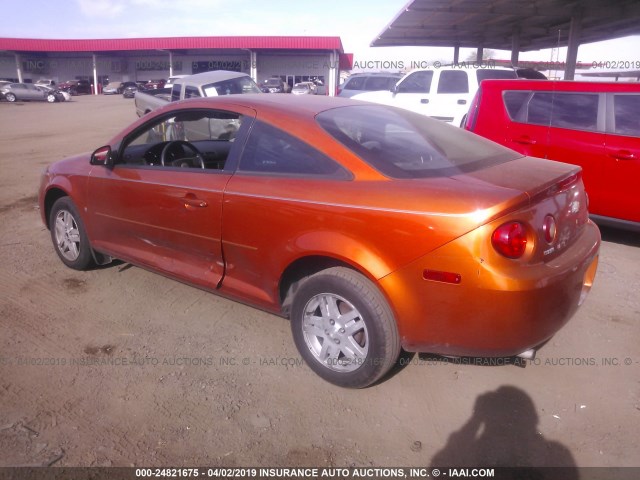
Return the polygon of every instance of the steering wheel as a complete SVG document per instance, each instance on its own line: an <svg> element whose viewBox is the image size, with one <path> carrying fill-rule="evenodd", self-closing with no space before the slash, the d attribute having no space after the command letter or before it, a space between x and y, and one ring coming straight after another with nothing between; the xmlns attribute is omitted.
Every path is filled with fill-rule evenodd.
<svg viewBox="0 0 640 480"><path fill-rule="evenodd" d="M181 140L176 140L174 141L170 141L163 147L160 158L161 165L165 166L167 157L172 149L179 145L186 147L194 153L194 157L199 163L200 168L204 169L205 167L204 160L201 153L194 145L187 141ZM172 164L179 161L181 159L176 159L168 163Z"/></svg>

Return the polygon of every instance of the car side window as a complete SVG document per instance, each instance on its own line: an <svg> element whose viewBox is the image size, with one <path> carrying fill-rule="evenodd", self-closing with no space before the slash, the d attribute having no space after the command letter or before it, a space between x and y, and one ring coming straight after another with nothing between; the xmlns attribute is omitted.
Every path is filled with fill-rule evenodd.
<svg viewBox="0 0 640 480"><path fill-rule="evenodd" d="M418 71L411 74L402 81L398 86L397 93L429 93L430 91L433 75L433 71L425 70L427 71Z"/></svg>
<svg viewBox="0 0 640 480"><path fill-rule="evenodd" d="M185 99L192 98L196 98L201 97L199 90L195 87L191 86L186 86L185 89Z"/></svg>
<svg viewBox="0 0 640 480"><path fill-rule="evenodd" d="M553 101L553 94L545 92L536 92L531 98L527 107L527 113L523 120L527 123L549 126L551 122L551 112Z"/></svg>
<svg viewBox="0 0 640 480"><path fill-rule="evenodd" d="M469 93L469 86L467 72L460 70L443 70L440 75L438 86L438 93L452 94Z"/></svg>
<svg viewBox="0 0 640 480"><path fill-rule="evenodd" d="M334 161L306 143L279 129L261 122L256 122L252 128L251 133L243 151L239 166L239 171L269 174L286 174L327 177L346 179L350 178L350 174L341 166Z"/></svg>
<svg viewBox="0 0 640 480"><path fill-rule="evenodd" d="M599 94L575 93L556 93L553 100L553 105L551 115L551 126L563 128L582 130L597 130L597 125Z"/></svg>
<svg viewBox="0 0 640 480"><path fill-rule="evenodd" d="M523 116L526 116L526 105L528 100L532 93L531 91L505 91L503 94L503 100L509 117L514 121L522 121Z"/></svg>
<svg viewBox="0 0 640 480"><path fill-rule="evenodd" d="M346 81L346 83L344 87L345 90L363 90L364 88L365 78L363 77L352 77Z"/></svg>
<svg viewBox="0 0 640 480"><path fill-rule="evenodd" d="M640 122L639 118L640 106L640 95L614 95L614 105L615 133L622 135L627 135L640 137Z"/></svg>
<svg viewBox="0 0 640 480"><path fill-rule="evenodd" d="M125 139L121 148L118 164L158 168L188 168L218 170L224 169L225 163L244 117L236 113L215 110L199 109L183 111L149 122Z"/></svg>
<svg viewBox="0 0 640 480"><path fill-rule="evenodd" d="M366 86L366 90L373 91L388 90L393 84L389 77L384 77L372 76L367 79Z"/></svg>

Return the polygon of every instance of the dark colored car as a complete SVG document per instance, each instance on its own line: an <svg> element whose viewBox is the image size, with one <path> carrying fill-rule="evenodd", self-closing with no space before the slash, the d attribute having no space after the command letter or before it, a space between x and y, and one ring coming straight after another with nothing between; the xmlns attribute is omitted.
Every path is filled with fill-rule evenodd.
<svg viewBox="0 0 640 480"><path fill-rule="evenodd" d="M266 79L260 84L260 88L263 93L289 93L289 85L284 82L281 78L277 77L272 77L267 79Z"/></svg>
<svg viewBox="0 0 640 480"><path fill-rule="evenodd" d="M347 78L338 88L338 96L345 97L350 97L357 94L371 91L390 90L403 76L402 74L388 73L362 73L360 74L354 74Z"/></svg>
<svg viewBox="0 0 640 480"><path fill-rule="evenodd" d="M488 80L482 83L469 111L464 128L527 155L580 165L590 204L590 212L597 221L640 231L640 197L638 190L640 175L640 84L633 82L579 82L539 80Z"/></svg>
<svg viewBox="0 0 640 480"><path fill-rule="evenodd" d="M528 356L565 324L586 298L594 279L600 242L599 230L588 218L587 201L578 167L524 156L458 128L402 109L325 96L248 94L189 99L171 103L141 118L92 154L82 154L51 164L43 174L39 194L40 211L60 260L73 269L83 269L115 258L165 274L181 281L289 318L295 343L307 365L326 380L345 387L365 387L379 380L398 360L401 348L449 355Z"/></svg>
<svg viewBox="0 0 640 480"><path fill-rule="evenodd" d="M90 82L87 80L70 80L59 84L58 87L61 90L66 91L72 95L87 94L92 94L92 88Z"/></svg>
<svg viewBox="0 0 640 480"><path fill-rule="evenodd" d="M134 98L136 92L140 90L138 83L130 81L122 83L122 93L124 98Z"/></svg>
<svg viewBox="0 0 640 480"><path fill-rule="evenodd" d="M164 88L166 81L165 79L153 79L155 80L150 80L145 83L145 89L148 90L152 90Z"/></svg>

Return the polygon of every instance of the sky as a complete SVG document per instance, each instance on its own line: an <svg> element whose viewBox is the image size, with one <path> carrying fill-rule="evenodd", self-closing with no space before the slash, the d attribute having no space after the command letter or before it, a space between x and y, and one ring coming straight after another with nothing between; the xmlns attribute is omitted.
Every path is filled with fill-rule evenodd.
<svg viewBox="0 0 640 480"><path fill-rule="evenodd" d="M375 61L386 60L453 60L453 48L407 47L370 48L369 44L406 4L409 0L325 0L314 2L286 0L68 0L61 2L46 0L33 0L26 2L12 2L11 15L0 16L0 37L68 39L192 36L300 35L341 37L345 53L355 53L355 60ZM580 46L577 60L587 63L613 61L640 61L640 35ZM566 47L555 51L547 50L520 53L520 60L565 61ZM510 51L496 51L496 58L510 59ZM460 60L475 52L470 49L461 49Z"/></svg>

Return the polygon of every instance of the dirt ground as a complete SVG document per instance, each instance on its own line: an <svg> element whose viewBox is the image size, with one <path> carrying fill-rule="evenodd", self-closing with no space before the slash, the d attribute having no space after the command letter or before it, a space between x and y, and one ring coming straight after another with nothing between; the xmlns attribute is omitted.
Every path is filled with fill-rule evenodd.
<svg viewBox="0 0 640 480"><path fill-rule="evenodd" d="M476 358L455 361L419 355L404 358L406 365L377 386L357 391L340 389L322 381L305 366L295 350L287 321L123 263L87 272L70 271L57 257L39 215L36 194L42 169L49 163L75 153L96 149L136 117L133 102L120 96L80 97L63 104L0 104L0 466L43 465L70 466L373 466L486 465L640 466L640 236L609 229L603 231L604 239L596 284L582 309L538 354L537 360L524 368L512 365L482 365Z"/></svg>

